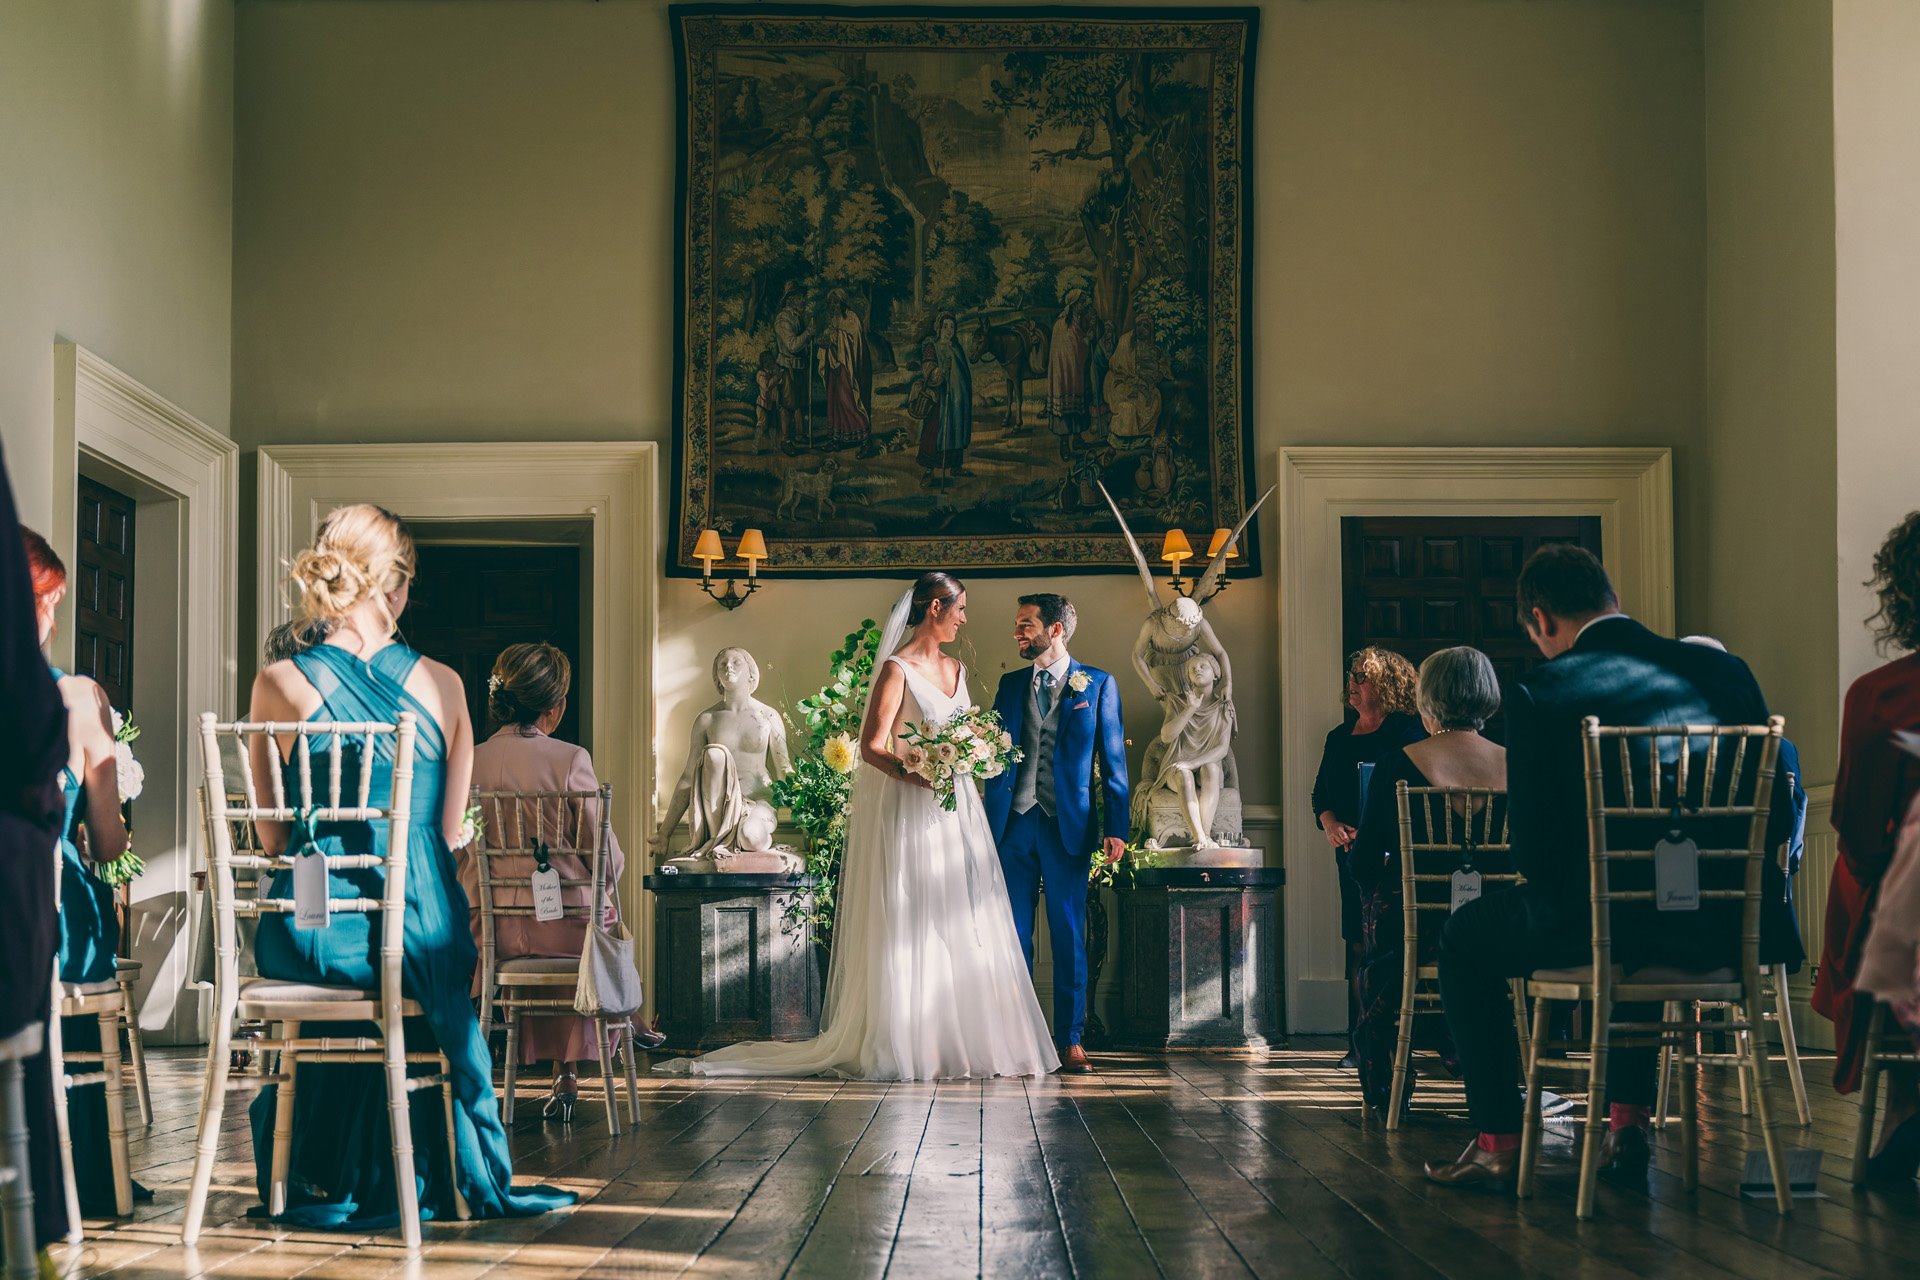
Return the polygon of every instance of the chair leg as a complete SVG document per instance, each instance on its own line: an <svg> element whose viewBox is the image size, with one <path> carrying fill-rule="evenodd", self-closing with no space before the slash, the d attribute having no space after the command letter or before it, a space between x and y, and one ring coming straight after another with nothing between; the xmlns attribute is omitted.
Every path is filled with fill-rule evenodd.
<svg viewBox="0 0 1920 1280"><path fill-rule="evenodd" d="M182 1241L187 1246L195 1245L202 1224L216 1158L228 1085L234 1008L230 1001L217 1005L205 1071L194 1166L184 1214Z"/></svg>
<svg viewBox="0 0 1920 1280"><path fill-rule="evenodd" d="M1526 1002L1524 980L1514 979L1508 982L1513 1006L1517 1043L1521 1056L1521 1062L1525 1062L1531 1037Z"/></svg>
<svg viewBox="0 0 1920 1280"><path fill-rule="evenodd" d="M291 1163L291 1149L298 1060L298 1052L289 1046L280 1051L281 1074L283 1078L277 1087L268 1205L269 1216L277 1217L286 1211L288 1198ZM284 1022L279 1025L282 1040L290 1041L299 1037L301 1024L297 1022Z"/></svg>
<svg viewBox="0 0 1920 1280"><path fill-rule="evenodd" d="M620 1135L621 1129L618 1114L618 1092L612 1068L612 1061L607 1039L607 1024L595 1018L593 1024L601 1076L605 1098L606 1116L609 1134L613 1136Z"/></svg>
<svg viewBox="0 0 1920 1280"><path fill-rule="evenodd" d="M1658 1059L1656 1103L1652 1127L1663 1131L1668 1124L1670 1100L1675 1053L1671 1033L1663 1031ZM1680 1020L1681 1002L1669 1001L1663 1005L1663 1020L1670 1023Z"/></svg>
<svg viewBox="0 0 1920 1280"><path fill-rule="evenodd" d="M502 1121L509 1126L514 1122L515 1097L518 1067L518 1035L520 1018L517 1010L508 1010L506 1020L504 1098L502 1106Z"/></svg>
<svg viewBox="0 0 1920 1280"><path fill-rule="evenodd" d="M1531 1196L1540 1142L1541 1114L1541 1061L1547 1042L1550 1001L1544 998L1535 998L1532 1029L1527 1041L1526 1056L1526 1098L1524 1106L1522 1140L1517 1173L1516 1194L1520 1199Z"/></svg>
<svg viewBox="0 0 1920 1280"><path fill-rule="evenodd" d="M1593 1016L1586 1125L1582 1149L1576 1215L1581 1220L1592 1219L1595 1202L1600 1152L1607 1131L1606 1076L1609 1055L1611 1011L1610 1004L1597 998L1593 1004Z"/></svg>
<svg viewBox="0 0 1920 1280"><path fill-rule="evenodd" d="M101 1070L105 1077L104 1087L110 1162L114 1184L116 1215L128 1218L133 1212L132 1185L124 1103L124 1086L119 1045L120 1010L108 1009L97 1014L101 1046Z"/></svg>
<svg viewBox="0 0 1920 1280"><path fill-rule="evenodd" d="M1869 1021L1865 1048L1854 1154L1850 1174L1851 1183L1857 1186L1866 1184L1867 1162L1871 1151L1881 1065L1878 1052L1884 1029L1887 1005L1875 1000Z"/></svg>
<svg viewBox="0 0 1920 1280"><path fill-rule="evenodd" d="M396 1186L404 1244L409 1251L417 1251L421 1242L421 1227L414 1155L412 1142L404 1033L397 1020L392 1024L381 1024Z"/></svg>
<svg viewBox="0 0 1920 1280"><path fill-rule="evenodd" d="M1812 1118L1803 1067L1798 1049L1796 1032L1793 1019L1789 981L1783 965L1771 968L1776 1008L1776 1025L1780 1028L1782 1054L1795 1100L1799 1125L1803 1128L1810 1128Z"/></svg>
<svg viewBox="0 0 1920 1280"><path fill-rule="evenodd" d="M635 1024L630 1017L625 1024L625 1033L622 1038L622 1047L627 1089L629 1127L637 1132L639 1128L639 1101L637 1085L635 1034Z"/></svg>
<svg viewBox="0 0 1920 1280"><path fill-rule="evenodd" d="M1778 1212L1784 1216L1792 1212L1792 1196L1786 1162L1767 1090L1768 1057L1761 1014L1763 1006L1757 973L1750 971L1747 976L1742 1007L1751 1030L1748 1034L1748 1066L1752 1075L1752 1095L1774 1186Z"/></svg>
<svg viewBox="0 0 1920 1280"><path fill-rule="evenodd" d="M60 1154L64 1193L69 1225L67 1239L70 1244L79 1245L84 1240L83 1224L72 1157L67 1089L64 1079L66 1073L61 1041L63 1020L60 1013L62 999L56 984L52 1005L53 1014L48 1023L48 1049L55 1109L56 1132Z"/></svg>
<svg viewBox="0 0 1920 1280"><path fill-rule="evenodd" d="M1682 1134L1682 1173L1684 1189L1690 1193L1698 1189L1698 1061L1699 1045L1696 1033L1689 1031L1680 1036L1677 1051L1678 1081Z"/></svg>
<svg viewBox="0 0 1920 1280"><path fill-rule="evenodd" d="M471 1219L471 1212L460 1183L454 1090L450 1065L443 1053L439 1065L442 1081L440 1088L443 1104L446 1138L448 1150L448 1169L454 1190L457 1219L463 1221Z"/></svg>
<svg viewBox="0 0 1920 1280"><path fill-rule="evenodd" d="M0 1185L0 1236L5 1240L5 1280L34 1280L38 1272L33 1226L33 1200L29 1169L29 1139L23 1095L22 1064L18 1059L0 1059L0 1141L4 1142L4 1164L14 1175L10 1181Z"/></svg>
<svg viewBox="0 0 1920 1280"><path fill-rule="evenodd" d="M1398 1130L1407 1093L1407 1080L1411 1050L1411 1033L1414 1017L1414 1005L1420 979L1418 968L1402 973L1402 997L1398 1020L1394 1061L1385 1127L1390 1132Z"/></svg>
<svg viewBox="0 0 1920 1280"><path fill-rule="evenodd" d="M136 1098L142 1125L150 1128L153 1122L153 1111L144 1048L144 1036L138 1021L138 1012L134 1000L134 988L132 982L122 982L121 987L124 1025L126 1029L129 1061L133 1072Z"/></svg>
<svg viewBox="0 0 1920 1280"><path fill-rule="evenodd" d="M1748 1068L1754 1054L1754 1034L1750 1031L1735 1032L1734 1049L1736 1060L1742 1118L1752 1117L1753 1109Z"/></svg>

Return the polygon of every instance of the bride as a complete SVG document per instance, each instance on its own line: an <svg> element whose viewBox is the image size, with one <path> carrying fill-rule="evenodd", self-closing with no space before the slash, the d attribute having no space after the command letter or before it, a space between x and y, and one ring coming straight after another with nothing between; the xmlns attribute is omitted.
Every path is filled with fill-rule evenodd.
<svg viewBox="0 0 1920 1280"><path fill-rule="evenodd" d="M1018 942L1002 871L978 792L971 784L958 787L958 812L944 811L929 784L908 772L895 746L908 724L940 722L971 705L964 669L940 647L954 639L966 620L966 589L950 574L925 573L892 611L880 643L861 735L862 767L854 780L831 966L819 1036L809 1041L743 1043L658 1069L704 1075L800 1076L830 1074L863 1079L906 1081L1047 1073L1060 1065Z"/></svg>

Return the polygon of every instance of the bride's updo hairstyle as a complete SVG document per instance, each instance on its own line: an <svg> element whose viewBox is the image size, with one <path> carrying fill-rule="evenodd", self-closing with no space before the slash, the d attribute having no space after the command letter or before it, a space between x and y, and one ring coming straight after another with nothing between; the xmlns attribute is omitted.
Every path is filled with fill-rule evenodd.
<svg viewBox="0 0 1920 1280"><path fill-rule="evenodd" d="M965 592L964 583L945 572L931 571L921 575L915 586L907 622L909 626L917 626L925 621L933 604L939 602L950 604Z"/></svg>
<svg viewBox="0 0 1920 1280"><path fill-rule="evenodd" d="M299 553L292 564L291 581L300 589L300 614L305 621L338 623L364 602L373 600L385 618L389 635L398 623L388 610L385 597L411 580L415 571L415 545L403 522L391 512L371 504L355 504L333 510L320 525L313 546Z"/></svg>

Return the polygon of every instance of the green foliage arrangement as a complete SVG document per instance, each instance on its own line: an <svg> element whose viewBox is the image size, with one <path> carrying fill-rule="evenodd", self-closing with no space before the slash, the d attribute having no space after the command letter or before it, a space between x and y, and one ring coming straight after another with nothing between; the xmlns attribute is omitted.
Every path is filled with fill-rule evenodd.
<svg viewBox="0 0 1920 1280"><path fill-rule="evenodd" d="M792 772L774 782L772 792L776 805L786 808L807 841L806 870L817 882L810 895L797 896L787 910L787 927L796 929L810 924L821 947L831 948L853 773L859 762L857 747L861 712L865 704L881 635L873 620L866 619L831 656L828 683L795 705L792 715L807 728L806 746L796 753Z"/></svg>

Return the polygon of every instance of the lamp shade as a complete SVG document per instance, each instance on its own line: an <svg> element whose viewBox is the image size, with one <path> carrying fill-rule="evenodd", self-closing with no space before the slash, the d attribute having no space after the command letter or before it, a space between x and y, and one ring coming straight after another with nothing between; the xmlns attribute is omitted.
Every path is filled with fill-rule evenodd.
<svg viewBox="0 0 1920 1280"><path fill-rule="evenodd" d="M1227 546L1227 558L1230 560L1238 557L1237 542L1229 545L1228 540L1232 533L1230 529L1223 527L1215 530L1210 541L1207 553L1207 558L1211 559L1218 556L1223 546Z"/></svg>
<svg viewBox="0 0 1920 1280"><path fill-rule="evenodd" d="M1160 557L1165 561L1176 564L1193 556L1192 548L1184 532L1177 529L1167 531L1164 540Z"/></svg>
<svg viewBox="0 0 1920 1280"><path fill-rule="evenodd" d="M702 531L693 553L694 558L709 562L724 559L724 552L718 532L709 528Z"/></svg>
<svg viewBox="0 0 1920 1280"><path fill-rule="evenodd" d="M750 528L743 533L737 548L737 556L744 561L755 561L768 558L768 552L762 531L756 528Z"/></svg>

